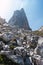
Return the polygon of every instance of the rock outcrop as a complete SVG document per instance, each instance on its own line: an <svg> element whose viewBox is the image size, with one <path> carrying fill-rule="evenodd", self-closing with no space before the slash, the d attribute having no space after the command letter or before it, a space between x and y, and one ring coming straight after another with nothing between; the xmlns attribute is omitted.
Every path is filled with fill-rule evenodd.
<svg viewBox="0 0 43 65"><path fill-rule="evenodd" d="M4 19L0 17L0 25L4 24L5 23L6 23L5 19Z"/></svg>
<svg viewBox="0 0 43 65"><path fill-rule="evenodd" d="M41 27L40 27L39 31L43 31L43 26Z"/></svg>
<svg viewBox="0 0 43 65"><path fill-rule="evenodd" d="M16 25L16 27L23 28L26 30L31 30L30 26L29 26L28 22L24 9L22 8L23 9L14 11L14 13L10 20L9 19L9 24L13 26Z"/></svg>

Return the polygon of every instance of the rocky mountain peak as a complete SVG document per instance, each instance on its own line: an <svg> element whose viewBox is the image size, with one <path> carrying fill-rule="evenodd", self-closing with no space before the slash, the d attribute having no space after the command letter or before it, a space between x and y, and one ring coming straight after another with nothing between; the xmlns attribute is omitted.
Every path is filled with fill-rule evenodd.
<svg viewBox="0 0 43 65"><path fill-rule="evenodd" d="M9 19L9 24L12 26L16 25L17 26L20 28L23 28L27 30L31 30L31 29L28 22L24 9L22 8L23 9L14 11L14 13L10 20Z"/></svg>

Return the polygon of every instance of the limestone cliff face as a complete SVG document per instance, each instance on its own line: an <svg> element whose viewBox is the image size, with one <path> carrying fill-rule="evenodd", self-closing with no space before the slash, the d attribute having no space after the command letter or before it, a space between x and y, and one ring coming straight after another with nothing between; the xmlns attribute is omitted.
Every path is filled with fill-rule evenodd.
<svg viewBox="0 0 43 65"><path fill-rule="evenodd" d="M22 8L23 9L14 11L14 13L12 17L9 21L9 24L13 26L15 25L19 27L19 28L23 28L27 30L31 30L30 26L29 26L28 22L24 9Z"/></svg>

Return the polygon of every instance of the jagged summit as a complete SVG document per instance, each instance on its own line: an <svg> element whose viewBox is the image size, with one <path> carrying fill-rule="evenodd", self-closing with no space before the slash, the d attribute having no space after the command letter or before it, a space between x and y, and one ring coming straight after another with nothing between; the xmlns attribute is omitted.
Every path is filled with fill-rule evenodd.
<svg viewBox="0 0 43 65"><path fill-rule="evenodd" d="M9 24L13 26L15 25L19 27L19 28L23 28L27 30L31 30L30 26L29 26L28 22L24 9L22 8L23 9L14 11L14 13L10 20L9 19Z"/></svg>

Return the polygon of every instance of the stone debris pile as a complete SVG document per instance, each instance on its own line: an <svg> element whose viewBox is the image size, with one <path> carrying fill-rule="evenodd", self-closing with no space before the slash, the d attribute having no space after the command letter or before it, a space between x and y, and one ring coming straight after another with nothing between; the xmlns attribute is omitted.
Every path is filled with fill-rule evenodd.
<svg viewBox="0 0 43 65"><path fill-rule="evenodd" d="M0 22L0 54L6 55L6 56L8 59L11 59L14 62L18 63L18 64L20 64L20 65L43 65L43 37L35 35L30 31L18 28L9 25L8 23L4 22L4 23ZM5 21L5 20L4 20Z"/></svg>

